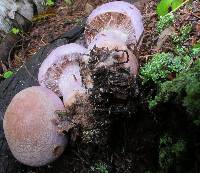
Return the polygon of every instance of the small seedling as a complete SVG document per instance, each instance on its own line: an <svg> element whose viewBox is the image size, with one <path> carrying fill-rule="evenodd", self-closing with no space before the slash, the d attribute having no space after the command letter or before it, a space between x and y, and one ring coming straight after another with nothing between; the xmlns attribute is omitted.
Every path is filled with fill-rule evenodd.
<svg viewBox="0 0 200 173"><path fill-rule="evenodd" d="M8 72L4 72L3 77L6 79L12 77L14 73L11 71L6 71Z"/></svg>
<svg viewBox="0 0 200 173"><path fill-rule="evenodd" d="M20 29L18 28L13 27L11 30L11 34L12 33L16 35L20 33Z"/></svg>
<svg viewBox="0 0 200 173"><path fill-rule="evenodd" d="M54 0L46 0L46 6L53 6L55 4Z"/></svg>

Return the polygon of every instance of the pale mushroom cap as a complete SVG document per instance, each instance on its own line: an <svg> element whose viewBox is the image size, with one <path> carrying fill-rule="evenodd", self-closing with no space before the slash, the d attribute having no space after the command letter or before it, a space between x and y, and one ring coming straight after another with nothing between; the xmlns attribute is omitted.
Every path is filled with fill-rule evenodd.
<svg viewBox="0 0 200 173"><path fill-rule="evenodd" d="M86 50L83 46L73 43L70 44L64 45L57 48L53 50L43 62L41 65L40 70L39 68L38 80L41 86L46 87L50 89L54 92L59 96L61 96L63 95L59 87L59 81L62 75L69 66L75 66L76 69L79 65L78 60L81 59Z"/></svg>
<svg viewBox="0 0 200 173"><path fill-rule="evenodd" d="M85 32L85 36L87 44L90 44L95 36L100 32L103 30L116 30L116 29L122 32L127 35L126 45L127 44L136 44L139 39L144 29L143 25L142 18L140 11L133 5L129 3L122 1L113 1L115 2L110 2L102 5L96 8L89 16L87 20L87 24Z"/></svg>
<svg viewBox="0 0 200 173"><path fill-rule="evenodd" d="M3 124L4 131L7 142L12 153L16 159L26 165L33 166L41 166L49 163L53 161L61 155L67 143L67 139L63 134L59 134L57 126L55 122L56 118L55 110L65 110L62 102L57 95L48 89L39 86L35 86L23 90L16 95L14 97L8 107L5 114Z"/></svg>
<svg viewBox="0 0 200 173"><path fill-rule="evenodd" d="M136 75L138 74L138 70L139 66L138 61L134 54L129 50L124 42L123 36L121 39L119 36L118 38L116 33L104 32L99 33L95 38L92 43L88 46L88 52L90 52L95 46L98 48L108 48L108 50L123 50L127 51L129 57L125 54L123 56L119 55L121 57L120 61L124 61L124 62L129 58L129 61L126 63L124 63L124 65L126 68L130 68L130 70L131 74ZM111 59L110 61L112 61Z"/></svg>

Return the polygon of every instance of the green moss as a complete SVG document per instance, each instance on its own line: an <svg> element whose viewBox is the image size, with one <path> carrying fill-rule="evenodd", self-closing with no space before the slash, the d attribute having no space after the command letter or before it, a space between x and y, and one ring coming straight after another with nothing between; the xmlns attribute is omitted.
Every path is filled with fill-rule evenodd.
<svg viewBox="0 0 200 173"><path fill-rule="evenodd" d="M163 102L167 102L170 98L174 97L177 98L178 102L182 102L181 103L187 110L189 114L193 115L193 120L200 119L200 68L200 59L199 59L191 65L191 67L177 75L175 79L171 81L167 81L160 84L159 90L157 94L154 99L150 101L149 106L150 108L155 107L158 103Z"/></svg>
<svg viewBox="0 0 200 173"><path fill-rule="evenodd" d="M168 27L173 23L174 19L175 19L173 14L170 13L163 16L160 16L159 20L156 25L156 29L158 33L161 33L164 29Z"/></svg>
<svg viewBox="0 0 200 173"><path fill-rule="evenodd" d="M140 75L143 78L144 82L144 83L150 80L154 81L156 83L160 83L167 80L168 75L174 73L176 74L183 70L187 69L188 65L190 61L190 57L188 56L181 57L177 56L173 56L173 54L167 53L158 53L160 54L155 54L151 60L143 67L141 68Z"/></svg>
<svg viewBox="0 0 200 173"><path fill-rule="evenodd" d="M174 141L169 135L164 135L164 136L160 138L159 153L159 164L161 169L166 171L167 170L168 170L171 165L172 165L175 160L179 159L180 155L182 154L185 149L185 141L183 140L178 140Z"/></svg>
<svg viewBox="0 0 200 173"><path fill-rule="evenodd" d="M191 52L191 56L196 57L200 57L200 40L199 42L195 44L192 48Z"/></svg>
<svg viewBox="0 0 200 173"><path fill-rule="evenodd" d="M93 166L91 167L91 171L101 173L109 173L107 169L107 167L105 163L100 162L98 163L97 163Z"/></svg>
<svg viewBox="0 0 200 173"><path fill-rule="evenodd" d="M190 34L192 30L192 24L190 23L185 25L184 25L180 28L180 32L178 33L179 34L175 33L172 35L172 39L174 43L175 44L179 44L179 45L183 43L188 39Z"/></svg>

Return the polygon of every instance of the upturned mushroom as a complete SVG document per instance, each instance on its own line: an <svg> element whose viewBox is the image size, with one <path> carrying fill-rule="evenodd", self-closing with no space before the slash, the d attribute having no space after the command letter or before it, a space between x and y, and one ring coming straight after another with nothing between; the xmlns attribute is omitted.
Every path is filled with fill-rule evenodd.
<svg viewBox="0 0 200 173"><path fill-rule="evenodd" d="M116 1L114 2L110 2L102 5L96 8L89 16L86 22L85 37L87 44L90 44L98 33L105 31L108 33L115 33L124 40L127 45L130 44L135 44L139 41L144 29L143 27L142 18L140 11L133 5L129 3L122 1Z"/></svg>
<svg viewBox="0 0 200 173"><path fill-rule="evenodd" d="M82 83L82 78L80 72L79 60L81 60L83 55L86 51L86 49L82 46L74 43L70 43L72 44L69 44L58 47L51 52L41 65L40 70L39 68L38 80L41 86L49 88L51 90L56 93L59 97L63 96L63 100L64 104L66 107L71 105L75 100L76 96L79 94L85 93L85 88Z"/></svg>
<svg viewBox="0 0 200 173"><path fill-rule="evenodd" d="M112 50L113 52L110 57L109 57L102 63L98 65L103 65L107 66L111 65L115 62L117 63L124 62L123 65L125 68L129 68L132 75L137 75L139 66L138 61L135 55L129 50L124 41L124 40L114 33L100 32L102 33L97 34L97 35L93 41L93 42L89 44L88 48L88 52L90 52L94 47L101 48L107 48L108 50Z"/></svg>
<svg viewBox="0 0 200 173"><path fill-rule="evenodd" d="M14 96L6 111L3 122L3 126L6 139L10 149L15 158L19 161L26 165L33 166L41 166L49 163L53 161L59 157L63 152L67 144L67 138L62 134L58 132L58 128L56 123L57 116L54 111L60 110L64 110L64 106L62 102L58 96L50 90L46 88L39 86L35 86L23 90Z"/></svg>

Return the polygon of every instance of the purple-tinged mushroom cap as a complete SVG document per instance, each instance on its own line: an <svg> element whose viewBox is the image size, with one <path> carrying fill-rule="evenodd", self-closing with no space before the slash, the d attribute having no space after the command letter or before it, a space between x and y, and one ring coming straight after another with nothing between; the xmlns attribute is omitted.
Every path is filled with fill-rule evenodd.
<svg viewBox="0 0 200 173"><path fill-rule="evenodd" d="M48 89L40 86L35 86L23 90L14 96L6 111L3 122L3 126L6 139L10 149L15 158L19 161L26 165L33 166L41 166L49 163L55 160L62 154L67 143L67 138L62 134L58 134L58 128L54 121L58 118L54 111L60 110L64 110L64 106L62 102L58 96L54 93Z"/></svg>
<svg viewBox="0 0 200 173"><path fill-rule="evenodd" d="M73 43L65 45L64 45L57 48L52 51L44 61L39 69L38 80L41 86L49 88L59 96L63 96L64 103L66 106L71 104L73 101L74 97L77 93L81 93L85 92L85 89L82 83L82 80L80 72L79 61L80 60L82 59L83 55L86 51L86 50L83 46Z"/></svg>
<svg viewBox="0 0 200 173"><path fill-rule="evenodd" d="M89 16L87 20L87 23L85 31L85 36L87 44L90 44L96 35L103 30L106 30L110 32L117 32L120 34L118 35L123 35L126 39L126 44L134 44L138 42L144 29L143 27L142 18L140 11L133 5L129 3L122 1L116 1L114 2L110 2L102 5L96 8Z"/></svg>

